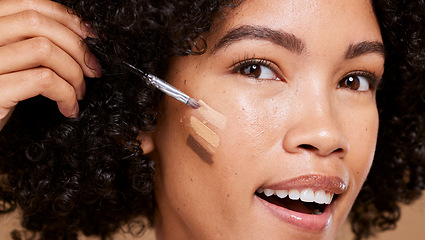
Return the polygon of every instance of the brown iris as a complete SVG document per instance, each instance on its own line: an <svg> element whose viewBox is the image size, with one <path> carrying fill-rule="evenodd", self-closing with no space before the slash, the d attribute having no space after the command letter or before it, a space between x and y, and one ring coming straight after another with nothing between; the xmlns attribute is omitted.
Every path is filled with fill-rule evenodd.
<svg viewBox="0 0 425 240"><path fill-rule="evenodd" d="M252 64L254 65L251 65L244 67L240 69L240 73L243 75L254 78L259 78L261 74L261 66L257 64Z"/></svg>
<svg viewBox="0 0 425 240"><path fill-rule="evenodd" d="M353 90L358 90L360 87L360 79L356 76L352 76L348 77L344 80L341 81L339 87L342 88L347 88Z"/></svg>

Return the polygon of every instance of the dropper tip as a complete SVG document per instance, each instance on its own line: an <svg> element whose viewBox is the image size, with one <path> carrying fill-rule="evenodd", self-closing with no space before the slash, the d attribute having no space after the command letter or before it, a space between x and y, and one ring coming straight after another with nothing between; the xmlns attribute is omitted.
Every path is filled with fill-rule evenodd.
<svg viewBox="0 0 425 240"><path fill-rule="evenodd" d="M187 100L187 105L194 109L198 109L200 106L200 105L197 101L192 98L189 98L188 102Z"/></svg>

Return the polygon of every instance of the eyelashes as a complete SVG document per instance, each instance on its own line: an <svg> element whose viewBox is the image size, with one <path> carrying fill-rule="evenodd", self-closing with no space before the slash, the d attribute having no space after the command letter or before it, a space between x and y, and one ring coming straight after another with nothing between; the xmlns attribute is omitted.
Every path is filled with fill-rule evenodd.
<svg viewBox="0 0 425 240"><path fill-rule="evenodd" d="M235 62L232 65L229 69L232 72L257 81L277 80L286 82L284 78L282 73L279 68L275 63L264 58L253 58L249 59L246 59ZM354 91L359 92L368 92L376 90L380 81L380 79L374 72L366 70L353 70L342 77L338 83L337 88L345 89Z"/></svg>
<svg viewBox="0 0 425 240"><path fill-rule="evenodd" d="M380 79L374 72L357 70L349 73L343 77L340 81L337 86L337 88L345 88L350 90L354 90L360 92L366 92L370 90L375 91L377 88L380 81Z"/></svg>
<svg viewBox="0 0 425 240"><path fill-rule="evenodd" d="M264 59L258 59L254 58L252 59L245 59L241 61L235 63L231 66L231 70L233 73L237 73L250 78L258 80L282 80L278 73L280 73L279 69L276 64L268 60Z"/></svg>

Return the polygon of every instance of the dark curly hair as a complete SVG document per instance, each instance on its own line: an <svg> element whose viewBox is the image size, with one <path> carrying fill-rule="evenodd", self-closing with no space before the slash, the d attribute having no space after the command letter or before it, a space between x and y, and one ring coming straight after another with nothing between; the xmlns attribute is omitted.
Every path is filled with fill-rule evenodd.
<svg viewBox="0 0 425 240"><path fill-rule="evenodd" d="M76 239L79 231L87 235L98 235L104 240L123 225L130 224L137 216L144 216L152 222L156 206L153 191L154 162L143 154L138 136L141 131L153 131L159 113L157 108L161 95L145 85L144 81L122 69L122 61L129 62L146 71L164 78L170 56L177 55L202 54L205 49L193 49L192 41L199 38L211 28L212 21L226 8L236 6L240 1L224 0L69 0L57 1L66 5L85 22L89 23L96 38L89 38L84 41L89 48L100 60L104 73L101 79L86 79L87 87L86 98L80 102L80 116L75 119L67 119L60 114L55 103L40 97L24 101L19 104L7 126L0 133L0 178L3 182L0 186L0 213L8 213L18 207L22 210L22 225L28 230L41 233L40 239ZM380 129L375 159L370 173L351 211L350 220L357 239L365 238L380 230L394 228L400 216L399 203L411 203L420 196L425 184L425 57L425 0L377 0L372 2L379 22L387 53L384 82L378 92L377 99L380 116ZM19 239L19 234L15 231L14 238Z"/></svg>

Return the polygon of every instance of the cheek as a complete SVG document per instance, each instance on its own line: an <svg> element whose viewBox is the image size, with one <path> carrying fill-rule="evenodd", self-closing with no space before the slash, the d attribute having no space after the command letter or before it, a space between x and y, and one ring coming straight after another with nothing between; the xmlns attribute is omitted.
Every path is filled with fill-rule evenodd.
<svg viewBox="0 0 425 240"><path fill-rule="evenodd" d="M256 96L248 95L246 96L235 96L233 103L235 106L233 107L234 111L227 113L232 115L229 119L226 135L229 135L223 137L224 145L233 147L227 147L230 148L237 149L238 153L251 156L262 156L267 155L270 150L282 150L282 147L280 143L282 140L282 130L285 126L290 116L289 111L290 107L288 103L280 104L273 98L263 98Z"/></svg>
<svg viewBox="0 0 425 240"><path fill-rule="evenodd" d="M350 143L351 147L350 152L346 159L348 159L347 164L350 170L353 177L353 185L359 191L366 178L368 174L373 161L376 146L377 136L379 125L378 115L376 110L371 110L359 115L364 117L358 120L358 124L350 124L347 131L350 137Z"/></svg>

